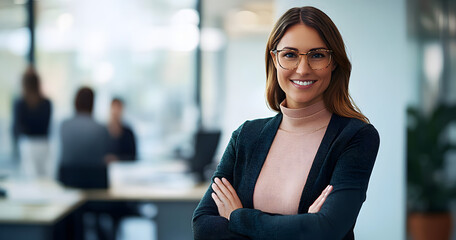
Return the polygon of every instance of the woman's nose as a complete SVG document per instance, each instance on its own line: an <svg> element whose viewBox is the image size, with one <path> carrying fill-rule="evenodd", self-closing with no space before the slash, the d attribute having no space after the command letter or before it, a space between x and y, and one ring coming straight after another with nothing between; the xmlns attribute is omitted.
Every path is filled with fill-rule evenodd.
<svg viewBox="0 0 456 240"><path fill-rule="evenodd" d="M304 55L299 56L301 57L300 61L296 69L296 72L300 74L304 74L312 70L309 65L307 61L307 57Z"/></svg>

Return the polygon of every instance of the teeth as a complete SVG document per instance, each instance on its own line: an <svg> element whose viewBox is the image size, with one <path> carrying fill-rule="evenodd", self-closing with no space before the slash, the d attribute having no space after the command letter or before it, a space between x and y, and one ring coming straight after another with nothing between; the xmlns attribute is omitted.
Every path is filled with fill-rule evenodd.
<svg viewBox="0 0 456 240"><path fill-rule="evenodd" d="M314 81L293 81L294 83L302 86L306 86L310 85L314 83Z"/></svg>

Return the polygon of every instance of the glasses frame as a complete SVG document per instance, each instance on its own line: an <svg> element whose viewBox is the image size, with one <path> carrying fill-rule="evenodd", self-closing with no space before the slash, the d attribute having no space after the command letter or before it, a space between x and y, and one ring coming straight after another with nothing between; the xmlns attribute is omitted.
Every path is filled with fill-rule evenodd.
<svg viewBox="0 0 456 240"><path fill-rule="evenodd" d="M296 69L299 65L302 59L302 56L306 56L307 65L313 70L321 70L326 68L331 64L332 60L332 55L333 51L329 49L317 49L309 51L305 53L298 53L300 52L292 49L283 49L279 50L275 49L277 50L271 50L271 53L275 53L274 54L276 57L280 67L286 70L292 70ZM329 54L329 58L330 58L328 63L325 67L317 69L312 68L307 58L309 54L313 53L316 52L326 52L331 54ZM299 55L299 59L295 67L290 69L288 68L283 67L280 62L278 55L278 53L282 52L283 51L295 51Z"/></svg>

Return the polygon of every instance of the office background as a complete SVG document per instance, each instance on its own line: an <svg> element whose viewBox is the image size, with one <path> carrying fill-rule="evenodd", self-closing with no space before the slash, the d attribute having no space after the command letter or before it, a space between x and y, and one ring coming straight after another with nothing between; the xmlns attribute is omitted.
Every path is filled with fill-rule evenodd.
<svg viewBox="0 0 456 240"><path fill-rule="evenodd" d="M329 15L338 27L344 39L353 68L349 90L356 103L380 132L381 146L371 179L367 199L361 211L355 230L358 239L406 239L406 108L411 105L429 109L438 101L456 102L456 29L455 4L450 1L399 0L369 1L354 0L346 1L329 0L321 1L256 0L240 1L202 1L200 10L196 0L134 0L128 1L114 0L37 0L35 16L36 67L41 78L43 91L52 101L53 107L51 138L54 160L58 154L57 136L59 124L73 114L73 100L76 89L83 84L93 87L96 92L94 116L99 122L106 122L109 114L109 102L112 97L119 96L126 101L126 120L137 132L139 161L153 161L158 156L167 156L177 153L190 154L191 137L200 126L209 129L221 129L223 134L217 156L221 155L231 133L245 120L275 115L266 106L264 95L265 82L264 51L269 32L278 16L291 7L309 5L316 6ZM12 101L19 95L21 75L26 67L29 38L25 0L0 0L0 161L4 167L14 163L11 137ZM421 13L412 6L420 6L426 3L433 6L447 6L447 16L437 8L435 14L447 22L449 33L446 37L426 38L414 33L414 16Z"/></svg>

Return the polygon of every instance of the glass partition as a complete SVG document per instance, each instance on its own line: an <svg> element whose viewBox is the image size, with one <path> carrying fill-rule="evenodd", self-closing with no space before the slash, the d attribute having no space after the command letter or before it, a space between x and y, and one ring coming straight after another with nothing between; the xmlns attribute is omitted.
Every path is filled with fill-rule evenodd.
<svg viewBox="0 0 456 240"><path fill-rule="evenodd" d="M101 0L93 1L87 0L69 1L54 0L38 2L38 8L36 32L37 67L42 79L44 91L54 104L53 123L53 134L57 132L59 123L75 114L73 104L75 93L80 86L89 86L95 90L95 100L94 117L101 122L106 122L109 114L110 101L114 97L119 97L125 101L125 118L136 134L139 157L146 160L158 155L168 155L179 145L187 140L195 130L197 114L195 102L195 86L196 66L195 55L199 39L199 15L195 9L196 0L179 1L157 0L153 1L139 0L126 1L120 0Z"/></svg>
<svg viewBox="0 0 456 240"><path fill-rule="evenodd" d="M26 58L29 42L29 33L26 26L27 16L25 7L17 1L1 1L0 4L0 163L10 162L13 158L12 123L12 107L14 99L19 93L21 76L27 64Z"/></svg>

